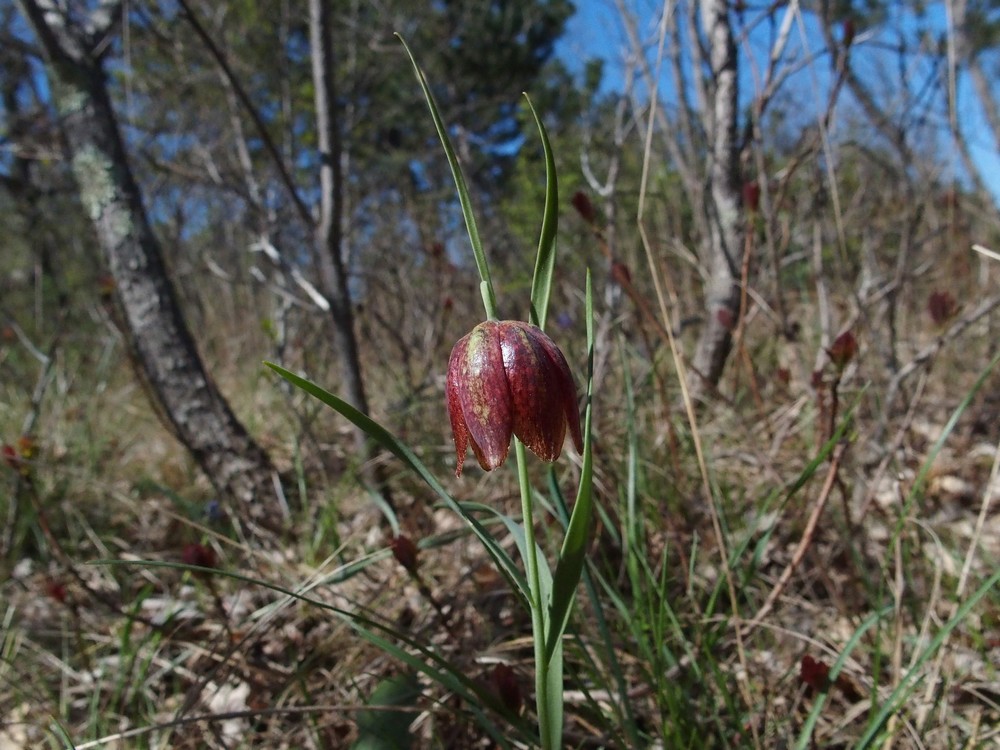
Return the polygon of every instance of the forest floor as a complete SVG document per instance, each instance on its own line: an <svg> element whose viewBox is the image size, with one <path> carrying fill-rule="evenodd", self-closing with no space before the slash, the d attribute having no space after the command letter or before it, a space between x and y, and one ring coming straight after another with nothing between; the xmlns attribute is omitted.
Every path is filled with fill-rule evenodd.
<svg viewBox="0 0 1000 750"><path fill-rule="evenodd" d="M908 404L887 420L881 408L890 382L865 344L841 371L804 345L748 372L749 358L736 353L720 396L697 412L693 430L676 393L640 347L617 335L603 343L628 354L629 382L617 364L597 373L595 480L600 506L586 577L566 644L566 747L997 747L1000 728L1000 514L997 445L1000 435L1000 372L988 371L988 338L950 348L902 388ZM385 457L396 510L381 506L354 479L348 427L261 372L236 399L266 446L297 481L305 501L290 508L286 533L265 540L241 538L230 521L240 511L220 502L155 417L124 367L83 398L46 407L37 430L2 474L8 551L0 609L0 748L468 747L527 746L533 713L530 619L461 519L436 504L429 490ZM384 398L375 405L382 422L405 436L457 498L519 514L515 472L481 473L472 461L461 481L452 477L454 457L440 390L428 389L401 408ZM572 496L580 459L570 451L550 475L539 466L534 476L545 511L534 521L547 552L558 548L561 527L550 480ZM398 534L419 545L416 566L392 550ZM365 744L377 729L395 733L397 744ZM502 524L490 528L509 550L514 543ZM959 353L982 366L958 366Z"/></svg>

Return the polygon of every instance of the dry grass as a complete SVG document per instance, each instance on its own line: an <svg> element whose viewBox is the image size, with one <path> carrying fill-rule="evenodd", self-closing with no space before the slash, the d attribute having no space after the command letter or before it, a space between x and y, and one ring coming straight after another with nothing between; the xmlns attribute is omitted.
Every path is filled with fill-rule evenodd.
<svg viewBox="0 0 1000 750"><path fill-rule="evenodd" d="M847 266L819 242L782 255L782 265L760 265L721 391L690 420L683 409L675 361L654 328L655 290L637 271L646 261L623 254L635 280L632 296L619 294L611 273L598 327L595 481L601 508L587 577L567 645L567 747L821 747L970 748L995 746L1000 722L1000 596L990 584L1000 561L997 462L1000 433L1000 368L985 374L996 356L996 268L974 269L967 245L971 225L936 212L930 197L906 274L898 275L895 226L877 205L847 202L841 224L877 234L886 258L849 236ZM532 677L530 623L481 549L452 515L434 506L428 492L387 458L400 531L421 544L419 575L410 575L392 558L390 522L356 482L345 424L264 372L259 363L284 344L282 361L336 392L322 329L307 314L288 309L279 343L275 299L207 276L185 290L210 370L244 421L304 490L285 536L265 552L240 541L194 465L162 427L130 372L119 337L101 305L84 302L77 320L40 315L29 284L3 302L21 316L21 334L0 336L0 442L13 444L28 431L37 448L21 467L0 467L3 579L0 612L0 747L347 747L372 723L408 723L415 747L519 746L532 716L504 712L496 665L506 665L527 705ZM374 415L409 443L459 498L517 514L516 479L506 472L455 479L441 381L450 346L475 320L479 303L469 275L438 260L391 256L365 275L366 295L359 319ZM569 280L601 257L584 236L564 271L556 303L577 325L553 333L582 373L580 292ZM404 681L400 705L366 708L392 677L408 677L407 654L444 675ZM680 290L676 320L698 281L695 271L654 261L668 289ZM845 329L856 337L858 350L839 372L827 351ZM930 293L944 290L957 300L954 315L935 324L926 309ZM554 545L560 532L557 512L538 519L540 535ZM577 466L566 460L556 470L564 494L575 486ZM479 691L460 697L447 675L467 676ZM213 564L209 575L177 565L184 560ZM536 487L551 506L553 497L540 470ZM755 254L771 254L757 223ZM694 331L685 328L677 345L690 351ZM250 330L247 310L261 317L261 330Z"/></svg>
<svg viewBox="0 0 1000 750"><path fill-rule="evenodd" d="M989 360L988 316L957 333L912 379L890 416L880 410L891 380L880 359L878 331L857 330L861 347L839 381L836 425L853 408L844 439L816 468L809 467L827 437L830 389L822 399L808 381L814 361L826 361L807 335L778 351L750 318L719 400L700 413L697 434L706 452L712 497L707 499L692 452L692 432L679 413L668 367L619 334L635 330L628 313L608 330L598 409L597 482L605 515L597 531L592 572L567 649L568 747L628 746L631 730L651 745L671 739L696 747L792 746L804 733L822 747L854 747L894 690L902 699L875 736L892 747L988 747L997 740L1000 694L997 592L988 590L966 613L959 608L997 569L997 511L997 372L962 405ZM4 514L17 507L7 553L0 688L0 747L347 747L356 736L366 702L387 677L408 673L399 661L365 640L337 611L370 618L413 654L418 643L491 691L495 664L510 665L521 692L531 685L530 625L485 557L452 516L429 505L426 494L406 476L396 476L401 530L422 544L420 579L408 575L389 554L386 523L351 478L348 458L337 453L344 427L254 371L265 342L254 336L224 348L239 355L215 363L218 378L270 449L290 467L299 455L307 500L276 552L261 553L236 542L191 463L162 430L118 357L99 377L58 360L34 430L39 449L26 475L3 474ZM448 441L433 362L443 362L455 322L439 321L396 330L395 346L409 336L435 342L408 370L370 361L377 412L448 478ZM402 711L418 747L492 746L476 707L424 676ZM513 477L473 475L452 485L457 496L515 510ZM3 435L17 434L26 386L11 383L4 394ZM195 542L213 552L216 575L152 563L181 561ZM915 358L930 339L916 304L902 350ZM714 504L730 558L735 600L727 592L709 504ZM509 718L488 709L489 721L518 742ZM640 540L628 539L629 493L634 497ZM623 361L635 387L635 411L626 405ZM634 430L639 460L630 479L627 451ZM374 313L363 325L371 338L383 335ZM573 468L560 470L564 487L572 487ZM838 676L825 676L843 655Z"/></svg>

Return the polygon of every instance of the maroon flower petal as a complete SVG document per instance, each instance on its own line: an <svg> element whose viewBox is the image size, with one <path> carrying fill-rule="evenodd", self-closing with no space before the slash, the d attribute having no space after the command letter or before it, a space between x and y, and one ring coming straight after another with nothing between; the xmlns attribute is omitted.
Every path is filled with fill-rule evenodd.
<svg viewBox="0 0 1000 750"><path fill-rule="evenodd" d="M549 462L556 460L562 452L568 422L571 428L575 442L582 447L575 397L575 389L564 357L549 337L536 327L522 322L509 322L504 325L501 340L504 356L504 365L513 396L514 412L513 432L533 453Z"/></svg>
<svg viewBox="0 0 1000 750"><path fill-rule="evenodd" d="M406 570L411 573L416 571L419 565L419 550L417 546L410 537L403 535L399 535L394 537L390 545L392 553L397 562Z"/></svg>
<svg viewBox="0 0 1000 750"><path fill-rule="evenodd" d="M543 347L538 341L539 330L519 322L505 322L501 334L501 346L503 353L503 364L512 394L513 406L513 433L532 451L545 461L554 461L560 454L565 435L565 417L559 407L560 399L551 361Z"/></svg>
<svg viewBox="0 0 1000 750"><path fill-rule="evenodd" d="M447 403L453 438L457 456L456 476L461 476L469 442L469 435L463 415L459 397L458 368L456 363L465 358L469 338L468 334L456 343L450 356L446 382Z"/></svg>
<svg viewBox="0 0 1000 750"><path fill-rule="evenodd" d="M576 387L568 364L562 352L548 336L539 331L540 335L538 340L553 365L553 379L559 382L558 391L560 395L560 404L564 412L566 422L576 450L582 453L583 449L583 442L580 417L576 394Z"/></svg>
<svg viewBox="0 0 1000 750"><path fill-rule="evenodd" d="M512 412L511 393L504 370L497 321L487 321L474 328L463 351L449 365L449 381L453 375L462 416L474 454L484 470L491 471L503 464L507 457L512 431Z"/></svg>
<svg viewBox="0 0 1000 750"><path fill-rule="evenodd" d="M461 475L467 448L471 447L483 469L490 472L503 464L508 454L511 435L515 435L542 460L555 461L561 453L568 428L577 450L582 451L583 443L574 381L565 358L551 339L537 327L521 321L487 321L478 325L452 349L447 376L447 402L457 457L456 476Z"/></svg>
<svg viewBox="0 0 1000 750"><path fill-rule="evenodd" d="M839 334L827 351L833 364L838 370L843 371L857 353L858 349L858 343L852 332L849 330Z"/></svg>

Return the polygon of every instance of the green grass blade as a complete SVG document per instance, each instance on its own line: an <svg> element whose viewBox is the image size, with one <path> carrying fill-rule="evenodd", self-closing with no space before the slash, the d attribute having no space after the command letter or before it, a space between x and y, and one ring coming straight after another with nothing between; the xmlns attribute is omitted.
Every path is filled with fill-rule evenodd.
<svg viewBox="0 0 1000 750"><path fill-rule="evenodd" d="M642 524L638 508L639 456L639 441L636 420L635 399L631 373L627 365L624 340L620 340L620 351L622 363L623 382L625 391L627 447L626 460L625 508L622 535L626 567L633 585L638 589L639 581L638 561L645 558L645 542L641 532Z"/></svg>
<svg viewBox="0 0 1000 750"><path fill-rule="evenodd" d="M501 746L510 747L502 732L480 711L479 706L491 706L499 713L503 713L503 707L496 703L495 699L478 688L453 667L446 665L441 669L434 668L428 662L404 649L370 629L371 621L348 612L339 612L339 616L345 620L359 637L412 668L422 673L463 700L464 704L474 713L479 723ZM436 662L441 658L420 646L419 651L426 657L432 657Z"/></svg>
<svg viewBox="0 0 1000 750"><path fill-rule="evenodd" d="M53 719L49 726L49 731L58 741L62 743L62 747L68 750L75 750L76 745L63 725L58 719Z"/></svg>
<svg viewBox="0 0 1000 750"><path fill-rule="evenodd" d="M755 532L746 534L730 551L729 564L731 571L740 572L739 564L750 545L754 545L753 558L759 558L770 541L772 536L780 527L781 514L790 506L799 493L815 475L818 470L828 459L837 445L843 440L854 423L854 415L866 390L861 389L847 408L833 435L822 445L817 453L803 468L794 480L785 488L778 487L761 503L757 513L759 518L775 512L775 518L759 537ZM716 585L716 594L721 593L724 581L720 580Z"/></svg>
<svg viewBox="0 0 1000 750"><path fill-rule="evenodd" d="M537 253L531 288L531 299L530 322L544 329L547 318L555 259L555 242L558 225L558 183L554 158L546 130L529 97L525 94L525 99L538 128L544 155L546 174L546 184L544 208Z"/></svg>
<svg viewBox="0 0 1000 750"><path fill-rule="evenodd" d="M326 611L342 619L359 637L427 677L454 694L476 717L481 727L502 747L511 747L506 738L512 738L510 732L505 733L478 707L487 707L508 718L522 741L531 735L523 722L510 714L491 691L465 673L463 669L452 665L445 658L406 633L373 619L310 596L305 592L314 588L315 584L306 589L295 590L269 581L233 571L197 566L173 561L102 559L89 564L109 566L139 566L151 568L167 568L220 577L269 590L295 601ZM408 647L399 646L397 641Z"/></svg>
<svg viewBox="0 0 1000 750"><path fill-rule="evenodd" d="M628 696L628 682L615 643L615 639L604 611L599 592L594 582L590 563L583 570L583 584L590 600L600 641L603 659L610 673L614 686L614 690L609 689L609 693L615 697L612 704L619 721L620 728L627 736L628 742L623 744L629 747L638 747L642 746L632 700Z"/></svg>
<svg viewBox="0 0 1000 750"><path fill-rule="evenodd" d="M476 263L482 284L482 291L487 317L495 319L497 316L497 303L491 280L488 264L479 234L472 206L471 197L456 154L452 146L445 126L425 75L403 37L399 33L395 34L402 44L411 62L422 90L437 132L440 139L452 172Z"/></svg>
<svg viewBox="0 0 1000 750"><path fill-rule="evenodd" d="M962 415L972 403L976 395L987 381L993 370L1000 362L1000 353L998 353L980 374L962 400L953 411L948 421L942 428L938 437L930 449L908 492L903 506L894 527L889 546L893 548L900 543L900 537L907 520L911 517L912 507L923 495L930 475L935 466L936 459L946 444ZM887 555L886 562L892 557Z"/></svg>
<svg viewBox="0 0 1000 750"><path fill-rule="evenodd" d="M569 620L577 588L584 565L593 511L592 478L592 442L591 438L594 348L593 305L591 280L588 272L586 286L586 309L588 352L588 379L584 426L584 449L580 485L555 572L546 639L546 658L554 663L557 649Z"/></svg>
<svg viewBox="0 0 1000 750"><path fill-rule="evenodd" d="M408 750L412 747L412 738L410 732L413 716L407 709L415 705L422 693L420 684L414 671L386 677L378 684L369 699L365 708L358 711L355 719L358 730L358 737L351 746L351 750L385 750L389 748Z"/></svg>
<svg viewBox="0 0 1000 750"><path fill-rule="evenodd" d="M522 561L527 559L527 541L524 526L511 517L488 505L476 503L461 503L462 507L468 512L476 511L495 516L507 529L515 543ZM553 582L552 574L542 550L536 545L537 559L542 596L544 600L549 600ZM526 579L523 585L527 586Z"/></svg>
<svg viewBox="0 0 1000 750"><path fill-rule="evenodd" d="M873 613L862 622L845 645L840 655L831 668L829 674L829 683L833 684L847 660L866 632L892 611L891 605ZM817 696L811 712L801 730L796 746L796 750L804 750L812 746L812 736L814 728L828 696L828 691L823 691Z"/></svg>
<svg viewBox="0 0 1000 750"><path fill-rule="evenodd" d="M475 517L471 516L436 479L432 473L408 447L385 428L350 404L313 383L271 362L264 362L267 366L297 387L318 399L353 423L384 448L401 460L409 469L422 478L425 482L444 502L451 509L465 519L509 583L517 596L527 605L528 598L527 587L524 577L508 554Z"/></svg>
<svg viewBox="0 0 1000 750"><path fill-rule="evenodd" d="M880 709L870 721L867 730L857 744L856 748L866 748L875 745L877 736L890 716L895 712L916 687L920 676L920 669L937 651L952 632L978 603L1000 583L1000 570L998 570L979 587L958 609L953 617L944 624L904 676ZM831 678L836 676L831 669Z"/></svg>
<svg viewBox="0 0 1000 750"><path fill-rule="evenodd" d="M562 638L557 640L546 674L546 683L545 688L549 701L549 747L555 748L566 747L563 735L564 713L563 654Z"/></svg>

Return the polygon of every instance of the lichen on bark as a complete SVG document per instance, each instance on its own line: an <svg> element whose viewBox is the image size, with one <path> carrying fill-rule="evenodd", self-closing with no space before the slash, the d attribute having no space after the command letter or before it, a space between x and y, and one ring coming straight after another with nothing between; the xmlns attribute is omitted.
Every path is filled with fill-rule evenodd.
<svg viewBox="0 0 1000 750"><path fill-rule="evenodd" d="M107 206L114 200L116 195L111 163L97 148L88 144L78 149L72 156L72 169L79 188L80 200L92 221L97 222L101 220Z"/></svg>

